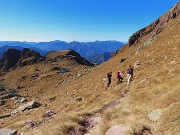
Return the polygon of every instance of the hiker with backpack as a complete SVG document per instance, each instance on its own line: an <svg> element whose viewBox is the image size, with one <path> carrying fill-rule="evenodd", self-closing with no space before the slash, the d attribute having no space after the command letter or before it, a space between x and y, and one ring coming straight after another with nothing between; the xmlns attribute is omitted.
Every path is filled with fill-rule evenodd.
<svg viewBox="0 0 180 135"><path fill-rule="evenodd" d="M122 70L122 72L118 71L116 73L116 77L118 80L117 84L122 83L123 77L122 78L123 72Z"/></svg>
<svg viewBox="0 0 180 135"><path fill-rule="evenodd" d="M108 74L107 72L107 78L108 80L107 87L109 87L111 83L112 73L113 72L109 72Z"/></svg>
<svg viewBox="0 0 180 135"><path fill-rule="evenodd" d="M127 75L128 83L126 84L130 84L130 81L132 81L133 75L133 68L131 66L130 64L127 70Z"/></svg>

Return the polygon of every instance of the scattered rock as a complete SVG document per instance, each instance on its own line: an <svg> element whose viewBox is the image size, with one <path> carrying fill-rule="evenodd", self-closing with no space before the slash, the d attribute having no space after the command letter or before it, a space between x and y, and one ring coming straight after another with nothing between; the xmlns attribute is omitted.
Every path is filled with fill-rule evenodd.
<svg viewBox="0 0 180 135"><path fill-rule="evenodd" d="M63 69L57 73L62 74L64 74L70 71L68 70L70 69Z"/></svg>
<svg viewBox="0 0 180 135"><path fill-rule="evenodd" d="M52 110L50 110L46 111L43 115L42 113L42 117L48 119L52 119L53 117L56 113Z"/></svg>
<svg viewBox="0 0 180 135"><path fill-rule="evenodd" d="M155 122L159 120L162 115L164 110L162 109L157 109L155 110L154 110L148 114L149 119Z"/></svg>
<svg viewBox="0 0 180 135"><path fill-rule="evenodd" d="M23 98L20 99L20 103L23 103L28 101L28 98L21 97Z"/></svg>
<svg viewBox="0 0 180 135"><path fill-rule="evenodd" d="M49 98L49 99L51 102L55 100L56 100L56 96L52 97Z"/></svg>
<svg viewBox="0 0 180 135"><path fill-rule="evenodd" d="M60 83L58 83L57 82L56 87L60 85Z"/></svg>
<svg viewBox="0 0 180 135"><path fill-rule="evenodd" d="M2 86L0 86L0 92L3 91L5 91L5 88Z"/></svg>
<svg viewBox="0 0 180 135"><path fill-rule="evenodd" d="M58 67L54 67L50 70L54 71L57 70L59 71L61 69Z"/></svg>
<svg viewBox="0 0 180 135"><path fill-rule="evenodd" d="M0 135L18 135L18 131L13 129L0 129Z"/></svg>
<svg viewBox="0 0 180 135"><path fill-rule="evenodd" d="M138 68L140 65L140 61L139 60L134 63L134 68Z"/></svg>
<svg viewBox="0 0 180 135"><path fill-rule="evenodd" d="M130 130L130 127L123 125L116 125L112 127L104 134L107 135L128 135L128 131Z"/></svg>
<svg viewBox="0 0 180 135"><path fill-rule="evenodd" d="M170 64L175 64L177 62L175 61L171 61Z"/></svg>
<svg viewBox="0 0 180 135"><path fill-rule="evenodd" d="M39 125L36 121L32 120L27 120L29 121L25 121L25 125L26 124L30 127L28 128L32 128L30 129L37 127Z"/></svg>
<svg viewBox="0 0 180 135"><path fill-rule="evenodd" d="M125 107L121 109L123 112L129 112L130 111L129 108Z"/></svg>
<svg viewBox="0 0 180 135"><path fill-rule="evenodd" d="M77 76L78 78L82 76L82 74L78 73Z"/></svg>
<svg viewBox="0 0 180 135"><path fill-rule="evenodd" d="M136 54L137 56L142 48L142 46L139 46L136 50L135 56Z"/></svg>
<svg viewBox="0 0 180 135"><path fill-rule="evenodd" d="M147 126L143 126L141 129L137 130L136 129L133 133L133 135L152 135L151 129L146 127Z"/></svg>
<svg viewBox="0 0 180 135"><path fill-rule="evenodd" d="M121 63L125 61L127 59L123 58L119 60L119 63Z"/></svg>
<svg viewBox="0 0 180 135"><path fill-rule="evenodd" d="M7 92L9 93L9 97L12 97L17 96L17 91L13 89L11 89Z"/></svg>
<svg viewBox="0 0 180 135"><path fill-rule="evenodd" d="M5 101L2 99L0 99L0 106L5 104Z"/></svg>
<svg viewBox="0 0 180 135"><path fill-rule="evenodd" d="M11 113L6 114L2 115L1 114L0 119L4 119L10 117L11 115ZM0 133L0 135L1 135L1 134Z"/></svg>
<svg viewBox="0 0 180 135"><path fill-rule="evenodd" d="M76 100L77 101L79 102L83 100L83 98L81 97L77 97Z"/></svg>

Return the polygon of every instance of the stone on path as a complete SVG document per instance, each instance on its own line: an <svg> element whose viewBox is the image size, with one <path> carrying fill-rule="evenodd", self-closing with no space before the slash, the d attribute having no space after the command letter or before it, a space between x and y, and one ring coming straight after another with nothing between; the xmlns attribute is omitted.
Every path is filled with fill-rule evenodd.
<svg viewBox="0 0 180 135"><path fill-rule="evenodd" d="M18 130L10 129L0 129L0 135L17 135L18 132L16 131Z"/></svg>
<svg viewBox="0 0 180 135"><path fill-rule="evenodd" d="M149 119L155 122L156 121L158 121L163 113L164 110L162 109L158 109L154 110L148 114Z"/></svg>
<svg viewBox="0 0 180 135"><path fill-rule="evenodd" d="M112 126L105 134L106 135L127 135L129 130L130 130L130 127L129 126L121 125L114 125L116 126Z"/></svg>

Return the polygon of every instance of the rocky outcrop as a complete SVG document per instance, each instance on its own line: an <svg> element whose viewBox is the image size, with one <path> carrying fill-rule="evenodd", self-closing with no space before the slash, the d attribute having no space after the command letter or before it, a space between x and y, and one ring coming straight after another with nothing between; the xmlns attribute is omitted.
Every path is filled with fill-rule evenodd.
<svg viewBox="0 0 180 135"><path fill-rule="evenodd" d="M70 50L70 51L65 54L65 55L70 56L81 57L81 55L75 51L74 50Z"/></svg>
<svg viewBox="0 0 180 135"><path fill-rule="evenodd" d="M82 57L81 56L80 54L73 50L64 50L60 51L56 51L50 52L45 56L49 59L55 61L62 59L66 59L74 61L73 63L75 62L77 64L85 65L89 66L93 66L95 65L89 62L89 61Z"/></svg>
<svg viewBox="0 0 180 135"><path fill-rule="evenodd" d="M24 66L36 63L42 61L46 60L45 59L45 57L42 57L38 52L31 50L27 48L25 48L21 51L16 49L11 48L9 49L8 50L4 52L2 59L0 59L0 69L3 70L8 70L17 66Z"/></svg>
<svg viewBox="0 0 180 135"><path fill-rule="evenodd" d="M16 49L10 48L12 49L9 49L5 52L4 53L2 59L0 61L0 69L7 70L16 66L17 63L21 57L21 51Z"/></svg>
<svg viewBox="0 0 180 135"><path fill-rule="evenodd" d="M45 57L43 57L37 52L33 50L27 49L29 48L25 48L22 50L21 57L18 62L17 65L19 66L23 66L30 65L35 63L40 62L45 60Z"/></svg>
<svg viewBox="0 0 180 135"><path fill-rule="evenodd" d="M177 4L172 7L169 11L156 20L148 26L136 32L129 38L129 42L128 45L129 47L136 44L136 43L140 42L140 38L145 36L149 34L151 34L152 37L158 34L165 28L165 24L166 24L173 19L174 19L180 16L180 2L177 3Z"/></svg>

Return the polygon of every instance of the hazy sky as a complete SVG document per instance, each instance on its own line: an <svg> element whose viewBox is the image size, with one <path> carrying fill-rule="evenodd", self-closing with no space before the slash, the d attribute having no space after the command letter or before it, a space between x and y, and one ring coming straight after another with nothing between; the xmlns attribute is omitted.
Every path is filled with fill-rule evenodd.
<svg viewBox="0 0 180 135"><path fill-rule="evenodd" d="M169 10L178 0L0 0L0 41L4 40L35 41L40 41L61 40L70 41L74 40L79 41L109 40L114 40L127 41L129 37L132 33L149 24L156 19L165 12Z"/></svg>

